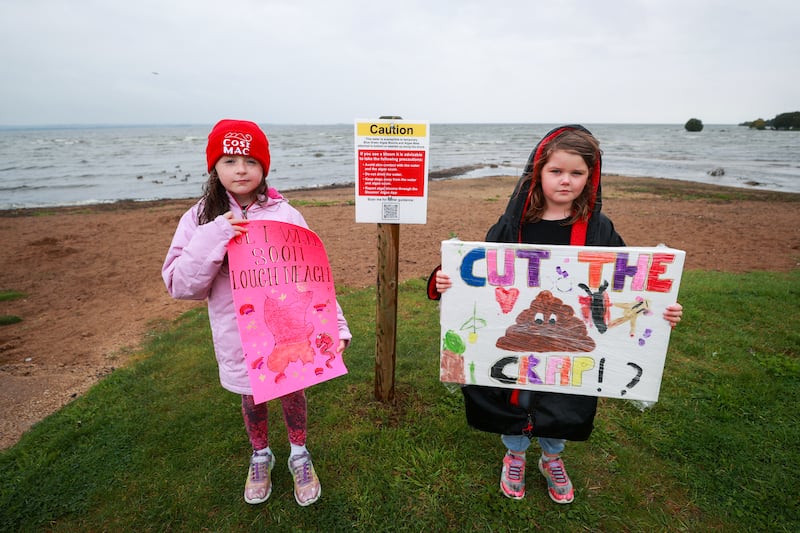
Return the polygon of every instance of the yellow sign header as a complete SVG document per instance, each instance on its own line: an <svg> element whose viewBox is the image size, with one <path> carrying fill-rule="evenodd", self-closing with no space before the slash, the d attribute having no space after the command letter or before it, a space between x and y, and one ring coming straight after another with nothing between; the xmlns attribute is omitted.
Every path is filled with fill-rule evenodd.
<svg viewBox="0 0 800 533"><path fill-rule="evenodd" d="M427 133L427 124L421 124L400 123L384 122L362 122L357 124L357 135L361 137L376 136L387 137L426 137Z"/></svg>

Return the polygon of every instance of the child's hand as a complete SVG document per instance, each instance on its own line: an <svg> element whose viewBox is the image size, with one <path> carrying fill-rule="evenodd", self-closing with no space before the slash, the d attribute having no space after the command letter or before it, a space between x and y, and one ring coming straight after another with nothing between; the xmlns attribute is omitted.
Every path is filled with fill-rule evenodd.
<svg viewBox="0 0 800 533"><path fill-rule="evenodd" d="M445 274L440 270L436 272L435 282L437 290L440 294L443 293L452 286L452 282L449 276Z"/></svg>
<svg viewBox="0 0 800 533"><path fill-rule="evenodd" d="M337 354L341 354L347 347L349 343L348 341L344 340L340 340L336 352Z"/></svg>
<svg viewBox="0 0 800 533"><path fill-rule="evenodd" d="M235 233L235 237L238 237L247 232L246 224L248 219L234 218L232 211L228 211L222 216L227 219L231 225Z"/></svg>
<svg viewBox="0 0 800 533"><path fill-rule="evenodd" d="M666 308L663 314L663 318L669 322L673 328L681 321L682 313L682 304L676 303L671 305Z"/></svg>

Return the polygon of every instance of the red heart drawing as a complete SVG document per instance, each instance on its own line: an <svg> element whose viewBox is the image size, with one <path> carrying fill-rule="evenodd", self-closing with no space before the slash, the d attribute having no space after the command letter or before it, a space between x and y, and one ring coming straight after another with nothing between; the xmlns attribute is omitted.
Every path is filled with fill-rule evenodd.
<svg viewBox="0 0 800 533"><path fill-rule="evenodd" d="M509 313L513 308L519 295L519 290L515 288L507 289L498 286L495 291L496 300L499 304L502 311L505 314Z"/></svg>

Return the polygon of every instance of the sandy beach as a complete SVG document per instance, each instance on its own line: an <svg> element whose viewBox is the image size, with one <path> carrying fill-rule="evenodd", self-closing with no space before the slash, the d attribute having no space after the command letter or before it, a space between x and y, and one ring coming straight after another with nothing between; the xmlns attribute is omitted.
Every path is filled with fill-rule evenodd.
<svg viewBox="0 0 800 533"><path fill-rule="evenodd" d="M90 206L0 211L0 233L4 247L0 265L0 289L25 292L26 298L0 303L0 314L21 316L22 322L0 327L0 450L12 446L29 427L81 394L113 370L127 364L129 355L157 323L174 319L186 310L205 303L171 300L164 287L159 271L179 218L195 200L168 200L142 203L127 202ZM725 188L682 181L603 176L603 209L629 245L653 246L661 243L687 251L686 268L738 272L758 270L789 271L800 266L800 194ZM517 179L509 176L468 180L444 180L430 182L427 224L400 226L399 272L401 281L426 276L439 261L440 241L456 236L463 240L483 240L486 230L501 214ZM285 192L325 243L337 286L373 287L376 275L377 243L376 224L355 224L352 186Z"/></svg>

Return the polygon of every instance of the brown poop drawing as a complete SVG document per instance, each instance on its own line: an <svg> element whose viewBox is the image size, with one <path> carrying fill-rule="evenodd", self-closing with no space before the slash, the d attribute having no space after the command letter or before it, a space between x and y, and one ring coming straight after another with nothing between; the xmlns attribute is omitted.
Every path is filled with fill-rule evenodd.
<svg viewBox="0 0 800 533"><path fill-rule="evenodd" d="M530 307L519 314L514 324L507 328L505 336L498 338L495 346L505 350L519 352L589 352L595 349L595 341L588 336L585 323L575 315L573 308L565 304L549 291L541 291L531 303Z"/></svg>

